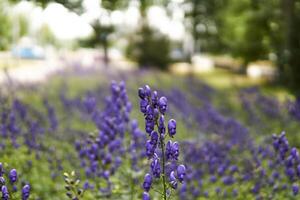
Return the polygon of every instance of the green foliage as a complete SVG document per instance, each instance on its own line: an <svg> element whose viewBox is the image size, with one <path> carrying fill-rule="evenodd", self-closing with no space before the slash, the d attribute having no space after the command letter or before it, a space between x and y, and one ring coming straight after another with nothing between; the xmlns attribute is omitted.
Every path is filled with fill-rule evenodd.
<svg viewBox="0 0 300 200"><path fill-rule="evenodd" d="M189 8L186 12L186 16L190 23L187 23L187 28L191 33L195 42L195 49L203 52L218 53L225 53L243 59L245 65L252 61L269 59L270 53L277 56L272 60L277 63L280 77L294 89L299 91L300 75L300 63L299 59L300 53L300 36L299 32L300 14L300 4L299 0L292 1L278 0L194 0L184 1Z"/></svg>
<svg viewBox="0 0 300 200"><path fill-rule="evenodd" d="M101 3L101 7L105 8L106 9L111 11L122 8L126 7L128 3L128 1L120 0L102 0Z"/></svg>
<svg viewBox="0 0 300 200"><path fill-rule="evenodd" d="M140 31L136 34L134 36L131 40L127 50L127 53L129 57L138 62L141 67L157 67L161 69L166 69L167 65L170 63L170 59L169 55L170 51L170 42L167 37L147 26L143 26Z"/></svg>
<svg viewBox="0 0 300 200"><path fill-rule="evenodd" d="M7 10L5 8L5 1L0 1L0 37L0 50L4 50L8 49L9 46L11 42L11 33L12 27L11 20L8 16Z"/></svg>
<svg viewBox="0 0 300 200"><path fill-rule="evenodd" d="M234 0L230 0L228 5L224 12L225 17L224 20L224 27L225 27L223 31L224 35L223 39L226 46L228 46L231 53L235 56L243 58L245 63L262 59L267 59L268 55L271 51L270 46L270 28L268 23L271 13L269 12L270 8L265 6L266 2L259 2L248 0L238 1Z"/></svg>

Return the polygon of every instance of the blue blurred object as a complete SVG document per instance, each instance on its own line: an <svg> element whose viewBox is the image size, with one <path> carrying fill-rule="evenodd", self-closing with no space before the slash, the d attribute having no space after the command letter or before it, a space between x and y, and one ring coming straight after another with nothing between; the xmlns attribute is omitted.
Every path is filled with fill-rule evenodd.
<svg viewBox="0 0 300 200"><path fill-rule="evenodd" d="M44 51L41 47L35 46L31 46L33 47L14 47L12 50L12 54L15 58L16 57L24 59L43 59L45 58Z"/></svg>

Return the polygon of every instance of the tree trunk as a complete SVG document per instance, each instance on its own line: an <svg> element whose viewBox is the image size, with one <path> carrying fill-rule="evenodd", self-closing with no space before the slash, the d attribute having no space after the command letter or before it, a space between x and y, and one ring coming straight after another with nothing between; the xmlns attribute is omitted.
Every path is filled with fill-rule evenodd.
<svg viewBox="0 0 300 200"><path fill-rule="evenodd" d="M283 42L283 53L282 57L283 61L281 68L282 68L284 78L293 89L299 91L300 87L300 36L299 32L300 30L299 26L300 20L300 14L296 12L296 8L295 5L297 0L282 0L283 16L283 29L284 33Z"/></svg>

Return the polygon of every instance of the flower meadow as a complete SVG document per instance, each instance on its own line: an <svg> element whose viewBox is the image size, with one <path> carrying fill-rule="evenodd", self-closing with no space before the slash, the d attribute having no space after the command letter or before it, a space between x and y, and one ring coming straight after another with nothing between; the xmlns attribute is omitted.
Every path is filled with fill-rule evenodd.
<svg viewBox="0 0 300 200"><path fill-rule="evenodd" d="M114 75L108 74L104 76L85 73L76 74L70 73L62 74L60 78L53 78L44 85L24 85L0 91L0 195L2 199L41 200L45 199L58 200L64 199L79 200L109 199L150 200L251 199L299 199L300 175L299 135L300 121L300 99L287 98L283 100L264 91L258 87L243 87L224 90L213 87L197 77L176 77L176 81L170 75L141 71Z"/></svg>

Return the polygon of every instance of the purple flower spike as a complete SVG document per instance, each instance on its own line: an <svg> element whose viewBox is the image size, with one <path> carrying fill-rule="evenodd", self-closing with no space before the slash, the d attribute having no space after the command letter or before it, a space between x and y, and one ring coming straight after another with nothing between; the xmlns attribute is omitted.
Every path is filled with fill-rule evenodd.
<svg viewBox="0 0 300 200"><path fill-rule="evenodd" d="M145 154L151 162L150 166L151 174L146 174L143 185L144 190L143 199L150 199L149 195L148 193L151 187L152 182L152 178L158 178L162 177L163 187L163 192L162 194L164 200L170 195L171 189L177 189L178 185L178 182L182 182L185 176L185 166L183 165L178 166L177 162L179 155L179 145L177 141L173 143L170 139L166 145L165 142L165 137L166 131L165 120L164 115L167 110L167 97L159 97L157 91L151 92L151 88L147 85L138 90L139 97L141 98L140 105L141 112L144 114L145 120L145 129L148 134L150 138L146 143L146 150ZM176 134L176 121L172 118L168 123L168 133L171 138ZM168 183L171 188L165 188Z"/></svg>

